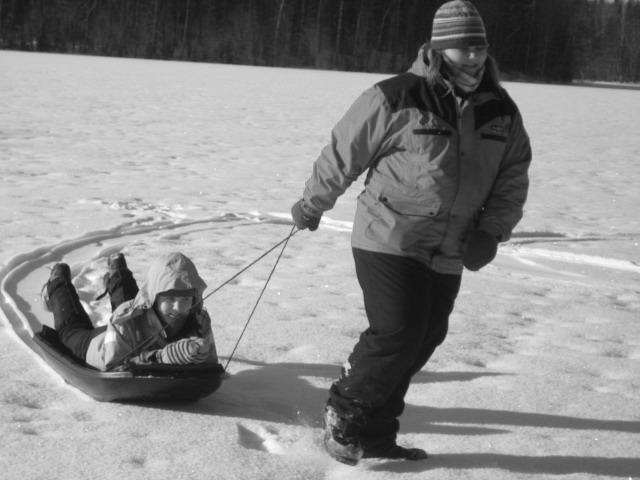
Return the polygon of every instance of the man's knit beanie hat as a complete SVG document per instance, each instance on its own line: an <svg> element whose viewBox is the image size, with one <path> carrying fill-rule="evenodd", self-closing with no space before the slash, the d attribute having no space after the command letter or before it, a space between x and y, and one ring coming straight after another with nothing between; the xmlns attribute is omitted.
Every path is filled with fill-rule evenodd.
<svg viewBox="0 0 640 480"><path fill-rule="evenodd" d="M433 22L430 45L432 49L439 50L453 48L462 49L472 47L484 47L488 46L485 28L483 21L479 13L475 7L471 2L464 0L453 0L445 3L436 11Z"/></svg>

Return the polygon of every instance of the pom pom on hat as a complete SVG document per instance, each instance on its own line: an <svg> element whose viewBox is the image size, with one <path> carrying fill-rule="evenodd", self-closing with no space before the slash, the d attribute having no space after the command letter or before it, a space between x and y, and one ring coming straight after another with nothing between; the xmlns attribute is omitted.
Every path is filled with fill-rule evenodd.
<svg viewBox="0 0 640 480"><path fill-rule="evenodd" d="M484 23L479 13L475 7L471 2L464 0L453 0L445 3L436 11L433 22L430 44L430 47L435 50L439 50L453 48L486 47L488 45Z"/></svg>

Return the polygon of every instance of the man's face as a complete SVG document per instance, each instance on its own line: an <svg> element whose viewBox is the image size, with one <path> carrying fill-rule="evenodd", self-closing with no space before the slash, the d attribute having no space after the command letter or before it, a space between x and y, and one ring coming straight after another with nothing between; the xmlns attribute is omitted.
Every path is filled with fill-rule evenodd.
<svg viewBox="0 0 640 480"><path fill-rule="evenodd" d="M479 70L484 64L487 58L487 47L469 47L467 48L445 49L441 51L455 66L470 74L473 74Z"/></svg>

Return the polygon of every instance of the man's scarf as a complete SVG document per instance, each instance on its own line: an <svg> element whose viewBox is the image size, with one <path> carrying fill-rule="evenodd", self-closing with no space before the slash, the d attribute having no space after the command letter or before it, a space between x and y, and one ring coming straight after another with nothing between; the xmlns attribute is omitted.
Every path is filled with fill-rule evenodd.
<svg viewBox="0 0 640 480"><path fill-rule="evenodd" d="M452 62L447 56L443 54L445 76L458 88L465 93L470 93L476 90L482 79L485 69L485 63L478 67L461 67Z"/></svg>

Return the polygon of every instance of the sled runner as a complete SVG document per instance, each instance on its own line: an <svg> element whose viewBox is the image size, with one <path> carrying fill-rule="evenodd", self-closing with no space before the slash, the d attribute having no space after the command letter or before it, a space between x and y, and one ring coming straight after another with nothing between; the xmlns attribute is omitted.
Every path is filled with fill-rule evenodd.
<svg viewBox="0 0 640 480"><path fill-rule="evenodd" d="M97 400L106 402L119 401L141 402L141 401L196 400L209 395L218 389L224 376L225 371L221 364L169 365L164 364L142 365L129 364L126 370L105 372L100 371L88 365L74 356L61 342L56 331L44 324L42 330L33 336L34 350L69 384Z"/></svg>

